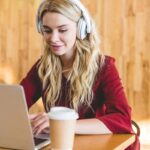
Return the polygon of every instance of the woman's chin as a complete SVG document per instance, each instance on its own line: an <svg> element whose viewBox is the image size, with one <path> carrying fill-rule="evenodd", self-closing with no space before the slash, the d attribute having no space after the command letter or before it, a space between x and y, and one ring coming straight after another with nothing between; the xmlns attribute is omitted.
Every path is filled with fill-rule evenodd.
<svg viewBox="0 0 150 150"><path fill-rule="evenodd" d="M61 51L53 51L54 54L58 56L61 56L65 54L65 52Z"/></svg>

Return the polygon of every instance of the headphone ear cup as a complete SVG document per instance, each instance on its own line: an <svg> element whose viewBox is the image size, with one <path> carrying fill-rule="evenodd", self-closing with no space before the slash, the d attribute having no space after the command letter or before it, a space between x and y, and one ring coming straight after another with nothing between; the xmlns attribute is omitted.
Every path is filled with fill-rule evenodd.
<svg viewBox="0 0 150 150"><path fill-rule="evenodd" d="M39 6L36 16L36 24L37 30L41 35L42 33L42 29L41 31L42 23L40 16L40 13L41 9L43 6L43 4L47 1L45 0L41 0L41 4Z"/></svg>
<svg viewBox="0 0 150 150"><path fill-rule="evenodd" d="M77 38L81 39L82 40L86 37L87 33L87 25L83 17L79 19L77 27Z"/></svg>
<svg viewBox="0 0 150 150"><path fill-rule="evenodd" d="M39 33L43 33L42 32L41 28L42 24L40 20L37 20L36 23L37 29Z"/></svg>

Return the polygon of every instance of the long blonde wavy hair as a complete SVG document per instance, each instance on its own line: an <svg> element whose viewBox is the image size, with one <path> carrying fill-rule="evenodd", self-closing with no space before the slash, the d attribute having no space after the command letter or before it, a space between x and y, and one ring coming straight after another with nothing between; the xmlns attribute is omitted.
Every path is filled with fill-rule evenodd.
<svg viewBox="0 0 150 150"><path fill-rule="evenodd" d="M102 66L104 62L104 57L101 53L100 48L100 43L99 38L97 35L97 33L95 25L92 19L91 18L92 31L87 36L84 40L76 39L75 46L76 50L75 57L72 68L69 73L68 79L70 87L68 92L69 96L70 103L70 107L76 109L77 111L79 107L84 104L85 105L90 106L93 96L92 87L96 77L96 75L98 71ZM50 108L50 107L55 106L56 102L57 101L59 97L61 92L62 76L62 64L59 56L57 56L53 54L50 48L46 43L45 45L44 52L39 65L39 69L38 72L43 84L43 89L45 90L46 102L47 110L51 109ZM40 9L40 14L39 15L42 22L42 19L43 15L47 12L56 12L61 14L65 16L75 22L79 22L78 21L82 15L82 14L81 10L77 7L69 0L45 0Z"/></svg>

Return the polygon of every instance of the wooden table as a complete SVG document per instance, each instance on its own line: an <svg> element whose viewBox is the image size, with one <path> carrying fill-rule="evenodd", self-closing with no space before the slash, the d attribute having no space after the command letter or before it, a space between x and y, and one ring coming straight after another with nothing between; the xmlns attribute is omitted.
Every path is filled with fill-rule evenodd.
<svg viewBox="0 0 150 150"><path fill-rule="evenodd" d="M74 146L73 150L123 150L133 143L135 142L135 135L131 134L112 134L107 135L76 135L75 138ZM50 145L46 147L41 150L50 150Z"/></svg>
<svg viewBox="0 0 150 150"><path fill-rule="evenodd" d="M135 142L135 135L131 134L110 134L106 135L77 135L75 136L75 140L73 150L123 150L133 143ZM41 150L50 150L51 148L50 144L49 146L46 147ZM7 150L5 149L4 149L0 148L0 150Z"/></svg>

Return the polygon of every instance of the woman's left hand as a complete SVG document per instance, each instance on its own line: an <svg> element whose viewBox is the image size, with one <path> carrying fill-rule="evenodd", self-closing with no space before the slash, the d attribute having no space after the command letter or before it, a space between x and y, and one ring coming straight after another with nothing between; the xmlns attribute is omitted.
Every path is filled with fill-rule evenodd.
<svg viewBox="0 0 150 150"><path fill-rule="evenodd" d="M49 128L49 119L47 113L43 112L41 113L35 114L31 114L29 115L29 119L30 119L33 132L34 135L38 135L40 133L44 133L44 129Z"/></svg>

